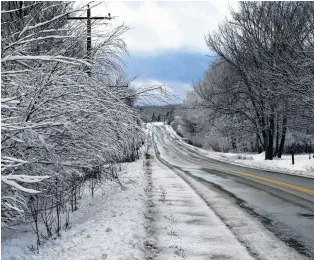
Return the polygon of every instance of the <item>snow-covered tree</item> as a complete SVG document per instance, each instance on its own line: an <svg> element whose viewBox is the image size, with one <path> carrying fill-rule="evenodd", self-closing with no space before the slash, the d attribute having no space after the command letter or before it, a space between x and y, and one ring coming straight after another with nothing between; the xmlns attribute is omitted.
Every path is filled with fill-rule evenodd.
<svg viewBox="0 0 314 260"><path fill-rule="evenodd" d="M37 222L38 214L55 206L58 216L61 209L67 208L66 203L73 203L81 184L88 179L92 183L92 192L95 184L105 178L116 176L113 170L115 164L134 159L138 147L142 145L143 135L136 112L124 99L130 94L118 94L115 88L111 88L111 82L121 71L121 55L127 48L120 36L128 29L123 25L112 30L107 30L104 24L98 24L97 38L94 42L91 60L87 59L85 50L86 28L78 21L67 21L67 16L86 10L86 4L74 9L71 2L12 2L1 2L2 50L1 54L2 74L2 105L1 109L2 117L2 216L3 224L8 225L13 221L24 217L30 213Z"/></svg>
<svg viewBox="0 0 314 260"><path fill-rule="evenodd" d="M206 41L210 49L216 53L218 57L216 61L205 74L203 79L194 85L194 91L199 98L198 106L202 109L207 108L210 115L215 118L216 123L226 121L226 127L219 126L221 134L227 135L230 142L241 143L245 139L249 141L249 145L244 145L259 151L261 147L265 152L265 159L272 159L276 154L279 158L284 150L286 136L288 132L297 131L307 134L313 134L313 102L314 98L313 79L313 45L314 19L313 15L314 5L310 2L240 2L238 11L232 13L232 18L220 25L218 31L207 35ZM237 127L242 131L236 131ZM232 144L233 150L236 146ZM252 136L248 140L247 136Z"/></svg>

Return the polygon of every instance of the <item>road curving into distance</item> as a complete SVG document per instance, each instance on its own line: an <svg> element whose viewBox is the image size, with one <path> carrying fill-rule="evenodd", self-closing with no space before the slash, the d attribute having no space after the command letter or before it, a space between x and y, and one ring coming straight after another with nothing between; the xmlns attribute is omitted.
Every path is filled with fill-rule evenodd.
<svg viewBox="0 0 314 260"><path fill-rule="evenodd" d="M235 201L241 208L260 220L265 226L269 230L288 245L294 248L300 253L314 260L314 178L309 178L305 177L250 168L226 163L209 158L185 144L174 135L169 134L165 126L159 125L155 125L153 132L153 138L159 159L170 167L185 172L201 182L207 183Z"/></svg>

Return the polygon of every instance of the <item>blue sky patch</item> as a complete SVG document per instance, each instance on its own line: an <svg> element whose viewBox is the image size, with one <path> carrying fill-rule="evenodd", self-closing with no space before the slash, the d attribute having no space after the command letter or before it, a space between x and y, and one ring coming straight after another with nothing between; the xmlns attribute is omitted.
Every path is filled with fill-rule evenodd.
<svg viewBox="0 0 314 260"><path fill-rule="evenodd" d="M197 81L202 78L204 72L208 67L212 59L204 54L194 52L172 51L165 51L157 54L151 55L142 55L130 54L130 57L125 58L126 66L126 72L129 78L136 76L138 76L138 79L153 79L159 81L165 82L169 81L173 81L185 83L191 83Z"/></svg>

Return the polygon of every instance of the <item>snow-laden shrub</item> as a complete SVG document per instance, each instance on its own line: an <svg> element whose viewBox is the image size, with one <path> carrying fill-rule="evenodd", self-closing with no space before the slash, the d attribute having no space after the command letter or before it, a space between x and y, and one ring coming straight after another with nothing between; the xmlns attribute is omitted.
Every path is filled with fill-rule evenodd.
<svg viewBox="0 0 314 260"><path fill-rule="evenodd" d="M79 21L67 21L66 15L75 15L77 10L72 9L69 2L39 2L2 2L2 39L2 71L1 75L2 87L1 91L2 97L2 145L1 149L2 163L2 224L8 226L14 222L26 218L31 218L36 224L41 217L47 228L47 236L51 236L52 232L59 233L62 226L60 215L76 210L83 183L88 183L91 195L103 180L117 180L118 163L133 160L137 157L138 149L142 144L144 135L136 112L127 101L129 92L110 87L116 76L122 73L120 62L126 47L120 36L127 30L124 26L102 33L95 43L90 57L86 56L84 45L86 41L85 29Z"/></svg>
<svg viewBox="0 0 314 260"><path fill-rule="evenodd" d="M170 123L170 125L177 133L179 135L182 137L187 137L187 133L188 133L184 125L184 123L181 117L176 116L174 120Z"/></svg>

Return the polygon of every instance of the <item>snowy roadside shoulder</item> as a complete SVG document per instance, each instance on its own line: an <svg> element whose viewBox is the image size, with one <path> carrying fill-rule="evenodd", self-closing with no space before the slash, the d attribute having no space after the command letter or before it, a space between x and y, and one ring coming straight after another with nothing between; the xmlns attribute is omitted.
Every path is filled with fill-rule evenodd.
<svg viewBox="0 0 314 260"><path fill-rule="evenodd" d="M27 248L21 249L21 245L26 246L26 243L30 243L30 234L24 233L19 233L18 236L5 240L2 244L2 255L1 259L8 260L26 259L67 260L71 259L82 260L110 259L114 260L135 259L143 259L145 255L144 242L146 234L144 226L145 222L144 215L146 208L144 188L146 184L143 163L144 158L135 162L123 164L120 176L121 188L117 184L107 183L97 191L93 199L89 197L82 200L80 209L73 214L71 222L71 228L61 233L61 237L47 241L41 246L38 254L29 251Z"/></svg>
<svg viewBox="0 0 314 260"><path fill-rule="evenodd" d="M281 159L275 157L274 160L264 160L264 154L245 154L229 153L225 153L210 151L188 144L173 130L171 126L167 125L165 127L168 133L176 140L181 144L195 151L196 151L209 158L228 163L246 167L276 172L295 175L299 175L305 177L314 178L314 158L309 159L309 154L295 155L295 164L292 164L291 156L287 155L283 155Z"/></svg>
<svg viewBox="0 0 314 260"><path fill-rule="evenodd" d="M149 208L147 218L147 229L150 235L145 244L148 249L150 259L205 259L225 259L250 260L252 259L244 247L233 235L230 231L207 206L195 192L175 173L156 159L154 151L151 146L149 150L148 167L148 174L149 178L148 187Z"/></svg>

